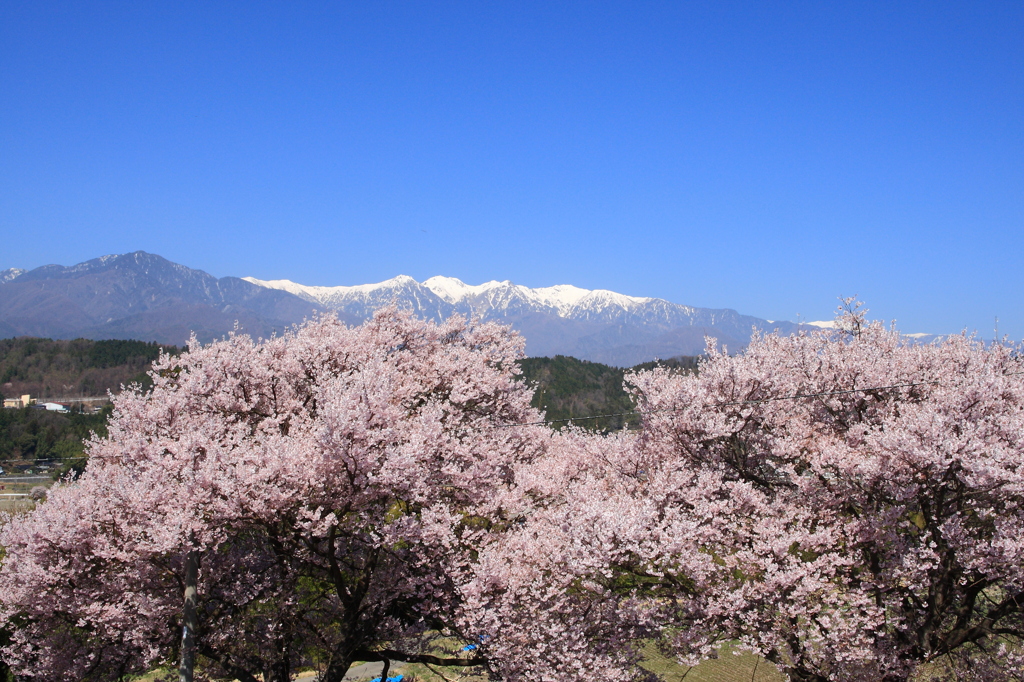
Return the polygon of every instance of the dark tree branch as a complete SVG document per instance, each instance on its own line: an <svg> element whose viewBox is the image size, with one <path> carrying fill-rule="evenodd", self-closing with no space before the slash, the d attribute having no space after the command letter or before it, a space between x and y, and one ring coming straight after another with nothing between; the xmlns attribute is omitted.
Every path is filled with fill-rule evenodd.
<svg viewBox="0 0 1024 682"><path fill-rule="evenodd" d="M355 659L377 661L396 660L408 663L420 663L441 666L457 666L464 667L485 665L487 661L486 657L478 656L471 658L447 658L426 654L418 654L406 653L394 650L385 649L381 650L356 650Z"/></svg>
<svg viewBox="0 0 1024 682"><path fill-rule="evenodd" d="M258 679L246 670L235 665L218 655L218 653L207 646L201 644L198 648L198 652L217 663L223 670L231 675L240 682L260 682Z"/></svg>

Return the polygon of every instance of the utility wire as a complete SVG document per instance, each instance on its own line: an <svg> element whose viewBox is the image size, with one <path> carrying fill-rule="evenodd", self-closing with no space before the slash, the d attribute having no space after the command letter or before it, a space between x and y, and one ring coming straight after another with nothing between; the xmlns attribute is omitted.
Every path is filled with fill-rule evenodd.
<svg viewBox="0 0 1024 682"><path fill-rule="evenodd" d="M31 466L48 463L67 462L88 459L86 456L77 456L79 457L63 458L52 458L32 460L24 459L16 459L0 460L0 464L23 464Z"/></svg>

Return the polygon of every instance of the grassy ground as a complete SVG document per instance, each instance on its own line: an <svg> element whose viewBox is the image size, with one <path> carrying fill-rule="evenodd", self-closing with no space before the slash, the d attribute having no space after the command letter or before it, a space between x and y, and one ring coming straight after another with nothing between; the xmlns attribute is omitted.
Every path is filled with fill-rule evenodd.
<svg viewBox="0 0 1024 682"><path fill-rule="evenodd" d="M33 487L40 486L49 488L54 482L51 475L45 475L22 476L4 476L0 477L0 493L9 494L13 494L28 495Z"/></svg>
<svg viewBox="0 0 1024 682"><path fill-rule="evenodd" d="M721 650L718 659L706 661L691 669L681 666L662 656L652 649L645 651L648 659L643 666L655 673L666 682L783 682L784 678L773 665L746 652L734 656L734 650L728 645ZM458 669L442 669L443 677L423 665L396 663L390 668L389 677L402 673L406 680L418 682L486 682L486 678L472 668ZM365 682L380 675L381 664L356 662L345 677L348 682ZM932 664L913 679L921 682L936 680L955 680L953 676L944 666ZM175 675L176 671L168 669L159 669L131 679L132 682L153 682ZM315 682L317 675L316 671L308 670L293 675L295 682Z"/></svg>
<svg viewBox="0 0 1024 682"><path fill-rule="evenodd" d="M652 645L644 649L645 659L643 666L667 682L781 682L785 679L772 664L752 654L734 649L730 644L720 648L718 659L708 660L692 668L679 665L675 660L665 657Z"/></svg>
<svg viewBox="0 0 1024 682"><path fill-rule="evenodd" d="M16 514L31 511L35 506L34 502L27 498L0 498L0 513L9 513Z"/></svg>
<svg viewBox="0 0 1024 682"><path fill-rule="evenodd" d="M720 650L718 659L706 661L693 668L684 667L658 653L652 646L644 650L646 660L643 665L666 682L782 682L784 678L773 665L746 652L736 653L732 647L727 645ZM390 668L389 677L401 674L408 680L419 682L486 682L487 678L476 668L458 668L430 669L423 665L396 663ZM345 678L349 682L366 682L380 675L382 663L355 662ZM174 672L167 669L159 669L145 675L132 678L132 682L153 682ZM311 670L298 673L293 677L298 682L314 682L317 674Z"/></svg>
<svg viewBox="0 0 1024 682"><path fill-rule="evenodd" d="M35 504L31 499L27 497L33 487L41 485L48 487L54 482L48 475L39 477L0 477L0 512L19 513L29 511L34 508Z"/></svg>

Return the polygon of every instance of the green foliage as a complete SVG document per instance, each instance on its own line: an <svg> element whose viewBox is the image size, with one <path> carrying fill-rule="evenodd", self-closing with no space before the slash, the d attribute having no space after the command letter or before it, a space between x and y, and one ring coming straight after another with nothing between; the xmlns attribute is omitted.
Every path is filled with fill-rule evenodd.
<svg viewBox="0 0 1024 682"><path fill-rule="evenodd" d="M135 366L142 362L148 364L158 358L161 346L154 342L145 342L133 340L106 340L94 342L88 356L89 367L106 368L124 365L131 365Z"/></svg>
<svg viewBox="0 0 1024 682"><path fill-rule="evenodd" d="M605 432L637 426L637 416L622 416L621 413L633 412L635 405L623 386L625 374L632 371L663 366L676 371L697 371L698 357L683 357L662 361L644 363L630 369L625 369L560 355L551 358L527 358L520 361L524 380L536 387L532 406L545 410L547 420L577 420L574 424L594 431ZM570 421L562 421L551 425L560 429ZM583 420L578 418L616 414Z"/></svg>
<svg viewBox="0 0 1024 682"><path fill-rule="evenodd" d="M6 662L0 657L0 682L15 682L15 676ZM0 646L6 646L10 644L11 640L11 632L4 628L0 628Z"/></svg>
<svg viewBox="0 0 1024 682"><path fill-rule="evenodd" d="M84 452L84 441L94 432L103 437L107 432L107 420L112 407L108 405L96 413L83 413L76 410L66 414L31 408L0 410L0 462L0 467L9 470L18 468L17 462L23 462L22 467L28 466L39 460L60 460L50 463L65 471L69 471L80 462Z"/></svg>
<svg viewBox="0 0 1024 682"><path fill-rule="evenodd" d="M635 372L644 371L653 369L657 367L665 367L675 371L683 372L696 373L698 369L701 358L697 356L679 356L673 358L642 363L633 367L628 371Z"/></svg>

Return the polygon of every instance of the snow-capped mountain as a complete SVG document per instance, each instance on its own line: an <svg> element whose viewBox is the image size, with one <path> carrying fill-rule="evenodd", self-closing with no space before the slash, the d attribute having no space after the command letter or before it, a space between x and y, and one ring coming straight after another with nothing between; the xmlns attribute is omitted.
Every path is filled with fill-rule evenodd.
<svg viewBox="0 0 1024 682"><path fill-rule="evenodd" d="M507 281L492 281L479 285L468 285L456 278L436 276L419 283L409 276L402 275L379 283L351 286L308 286L285 280L260 280L249 276L242 279L258 286L286 291L323 307L361 317L369 317L379 306L393 303L412 308L417 314L437 320L456 312L491 319L527 313L543 313L565 319L622 323L639 322L680 326L730 324L739 318L757 323L759 327L772 325L770 321L738 315L735 311L697 308L671 303L662 299L629 296L606 290L589 290L566 284L543 288L530 288Z"/></svg>
<svg viewBox="0 0 1024 682"><path fill-rule="evenodd" d="M735 350L744 347L753 330L791 332L798 326L788 322L774 322L742 315L733 310L696 308L654 298L629 296L606 290L590 290L568 285L532 288L501 280L471 286L453 277L434 276L421 283L404 275L375 284L330 287L302 285L288 280L261 280L249 277L243 279L255 285L289 292L311 303L341 313L347 318L366 319L379 307L393 303L436 321L455 313L508 323L525 335L529 355L562 354L620 365L629 365L659 357L700 353L707 335Z"/></svg>
<svg viewBox="0 0 1024 682"><path fill-rule="evenodd" d="M468 285L456 278L437 276L428 279L422 284L448 303L457 304L464 301L485 300L498 302L494 296L496 292L498 299L511 295L545 306L557 309L560 315L564 316L575 305L591 291L570 285L559 285L551 287L531 289L523 286L515 285L508 281L492 281L476 286ZM642 301L647 299L621 297L635 301Z"/></svg>
<svg viewBox="0 0 1024 682"><path fill-rule="evenodd" d="M0 284L2 284L13 280L26 272L25 270L18 268L12 268L0 271Z"/></svg>
<svg viewBox="0 0 1024 682"><path fill-rule="evenodd" d="M451 305L440 299L430 290L408 276L399 276L381 283L355 286L308 286L285 280L264 281L249 277L241 278L257 286L285 291L321 307L338 312L344 312L357 319L367 319L379 308L394 302L413 309L417 315L430 319L439 320L451 315L454 311Z"/></svg>
<svg viewBox="0 0 1024 682"><path fill-rule="evenodd" d="M472 286L455 278L435 276L421 283L405 275L379 283L354 286L309 286L285 280L219 277L141 251L127 254L105 256L71 266L47 265L27 271L15 268L0 271L0 338L28 335L56 338L135 339L183 345L194 332L204 343L237 330L261 337L281 332L322 310L334 311L346 324L358 324L384 305L395 304L422 317L440 321L454 313L507 323L524 335L529 356L563 355L620 366L630 366L657 358L700 354L709 336L732 352L745 348L753 330L791 333L799 329L828 328L831 322L813 322L800 325L742 315L733 310L691 307L656 298L630 296L606 290L590 290L570 285L531 288L502 280ZM910 333L908 337L924 343L935 336Z"/></svg>

